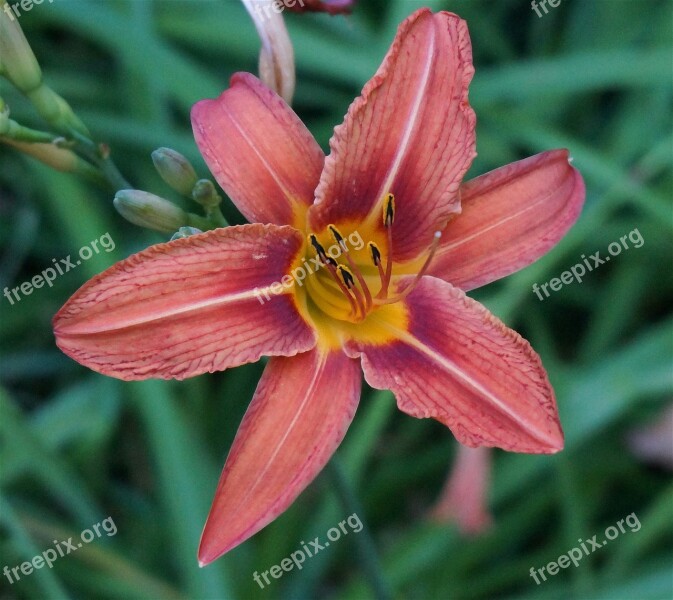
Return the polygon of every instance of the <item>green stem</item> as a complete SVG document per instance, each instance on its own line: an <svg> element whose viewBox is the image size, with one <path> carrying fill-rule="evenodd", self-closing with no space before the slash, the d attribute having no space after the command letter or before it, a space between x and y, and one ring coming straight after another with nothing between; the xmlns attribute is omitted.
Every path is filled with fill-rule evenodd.
<svg viewBox="0 0 673 600"><path fill-rule="evenodd" d="M222 227L227 227L228 223L220 210L219 206L214 207L207 211L207 217L210 222L217 228Z"/></svg>
<svg viewBox="0 0 673 600"><path fill-rule="evenodd" d="M379 600L390 600L392 596L385 580L375 544L366 526L355 537L357 551L365 574L373 589L375 597ZM364 510L359 500L356 496L347 478L344 470L337 458L333 457L326 467L332 480L341 504L349 514L357 514L361 521Z"/></svg>
<svg viewBox="0 0 673 600"><path fill-rule="evenodd" d="M202 231L207 231L213 228L211 222L207 219L199 215L192 213L187 213L188 219L186 225L199 229Z"/></svg>
<svg viewBox="0 0 673 600"><path fill-rule="evenodd" d="M133 189L133 187L123 176L107 153L104 153L98 145L90 139L75 130L71 130L70 134L74 142L74 149L81 154L99 168L101 172L112 188L116 191L123 189Z"/></svg>

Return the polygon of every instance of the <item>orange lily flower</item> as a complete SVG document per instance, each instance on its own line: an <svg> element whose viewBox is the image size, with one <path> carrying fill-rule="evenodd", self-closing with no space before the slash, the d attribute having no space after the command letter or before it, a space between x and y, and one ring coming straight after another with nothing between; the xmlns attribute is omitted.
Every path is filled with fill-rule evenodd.
<svg viewBox="0 0 673 600"><path fill-rule="evenodd" d="M182 379L270 357L227 459L199 547L199 563L207 564L253 535L283 512L323 468L343 438L359 403L362 371L371 387L392 390L402 411L419 418L432 417L447 425L462 444L533 453L551 453L562 449L563 439L553 392L540 360L528 343L463 292L527 266L555 245L578 217L584 198L584 182L564 150L549 151L499 169L460 186L475 154L475 116L466 98L473 71L470 40L465 22L453 14L420 9L403 22L384 61L333 135L327 159L305 126L283 100L250 74L234 74L230 87L218 99L200 101L191 111L196 141L217 181L251 224L218 229L152 247L121 262L85 284L54 317L57 344L68 356L101 373L123 379L168 378Z"/></svg>

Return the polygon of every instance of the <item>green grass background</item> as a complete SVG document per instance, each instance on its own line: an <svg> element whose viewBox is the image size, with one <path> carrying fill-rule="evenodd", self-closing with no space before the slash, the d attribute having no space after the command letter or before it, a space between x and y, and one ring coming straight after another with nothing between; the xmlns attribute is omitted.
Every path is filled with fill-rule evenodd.
<svg viewBox="0 0 673 600"><path fill-rule="evenodd" d="M494 452L493 481L488 495L496 525L484 536L466 540L451 526L432 525L424 516L437 497L457 446L450 432L435 422L415 420L398 412L391 394L368 390L338 455L363 506L362 518L376 543L386 579L396 598L511 598L636 599L673 597L673 487L669 471L641 462L624 442L632 427L652 422L672 399L673 294L672 133L673 3L665 0L566 0L539 19L527 0L361 1L351 18L289 15L286 20L295 46L298 76L295 108L324 148L348 106L378 66L401 20L422 4L455 11L469 21L476 71L469 98L478 115L477 153L471 176L551 147L568 147L587 182L587 204L576 226L556 248L533 266L471 294L531 341L541 356L556 390L567 443L564 452L547 458ZM112 208L113 192L48 169L0 144L0 285L14 287L108 231L117 244L114 252L100 254L14 305L0 300L0 566L14 566L111 515L118 528L117 536L103 538L12 585L0 576L0 598L372 598L350 535L262 591L251 578L345 518L330 478L322 474L281 518L208 568L198 569L195 550L223 461L264 364L251 365L182 382L125 383L94 374L62 355L54 345L50 317L85 280L134 252L166 238L126 223ZM259 42L247 14L235 0L53 0L24 13L20 21L52 87L67 99L99 140L107 142L120 169L135 186L172 197L151 166L150 151L167 145L187 155L207 175L191 134L188 115L193 102L220 94L235 70L255 71ZM645 241L541 303L531 291L532 283L543 283L637 227ZM538 587L528 574L634 511L643 528L626 534ZM0 91L21 124L42 128L30 105L3 80ZM223 210L232 224L243 221L227 201Z"/></svg>

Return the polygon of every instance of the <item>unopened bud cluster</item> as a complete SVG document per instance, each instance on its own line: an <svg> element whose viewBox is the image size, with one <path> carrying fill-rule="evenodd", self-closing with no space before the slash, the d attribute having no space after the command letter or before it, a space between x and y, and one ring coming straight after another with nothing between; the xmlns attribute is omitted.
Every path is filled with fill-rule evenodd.
<svg viewBox="0 0 673 600"><path fill-rule="evenodd" d="M211 181L198 178L195 170L186 157L171 148L159 148L152 153L152 161L163 181L182 196L192 199L204 208L205 216L200 216L186 211L169 200L149 192L131 189L117 191L114 201L114 206L121 215L129 221L139 226L166 233L176 232L171 239L176 239L200 233L205 230L226 224L218 209L221 199Z"/></svg>

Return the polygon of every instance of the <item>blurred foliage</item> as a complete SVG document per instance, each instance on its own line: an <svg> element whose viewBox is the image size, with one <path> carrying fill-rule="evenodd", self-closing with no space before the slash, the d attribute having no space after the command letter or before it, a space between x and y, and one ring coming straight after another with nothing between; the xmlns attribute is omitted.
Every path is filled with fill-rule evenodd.
<svg viewBox="0 0 673 600"><path fill-rule="evenodd" d="M363 520L377 542L386 577L397 598L671 598L673 594L673 489L669 472L642 462L629 451L624 438L632 427L653 421L672 399L673 210L672 47L673 2L665 0L566 0L539 18L526 0L459 0L449 1L362 0L351 17L286 15L299 66L295 108L325 149L332 130L380 62L401 20L422 4L455 11L469 21L476 71L469 97L478 115L478 153L471 175L552 147L568 147L587 182L587 203L580 220L559 246L531 267L472 294L528 339L541 355L557 393L567 444L560 455L539 457L495 452L490 500L496 526L481 537L463 540L452 526L430 524L424 516L438 494L456 448L451 433L435 422L414 420L396 411L391 394L369 391L338 454L364 507ZM15 303L0 300L0 567L12 567L111 515L119 531L114 537L105 537L11 585L0 575L0 598L88 597L103 598L371 598L351 541L347 537L262 591L251 579L345 517L329 480L322 474L286 513L246 543L205 569L197 568L196 547L224 458L264 365L257 364L183 382L124 383L93 374L62 355L54 345L49 319L80 284L123 257L166 238L126 223L112 208L114 192L55 171L0 145L0 287L14 287L108 232L117 245ZM236 0L56 0L33 6L20 21L52 87L67 99L98 140L108 143L123 174L138 187L171 197L153 168L149 152L160 146L174 147L208 175L189 130L189 109L196 100L220 94L235 70L255 71L259 42L247 14ZM637 227L645 241L541 303L530 288L543 283ZM642 525L538 586L528 574L634 511ZM3 80L0 91L18 122L39 129L40 123L29 104ZM229 202L223 208L229 223L243 222Z"/></svg>

